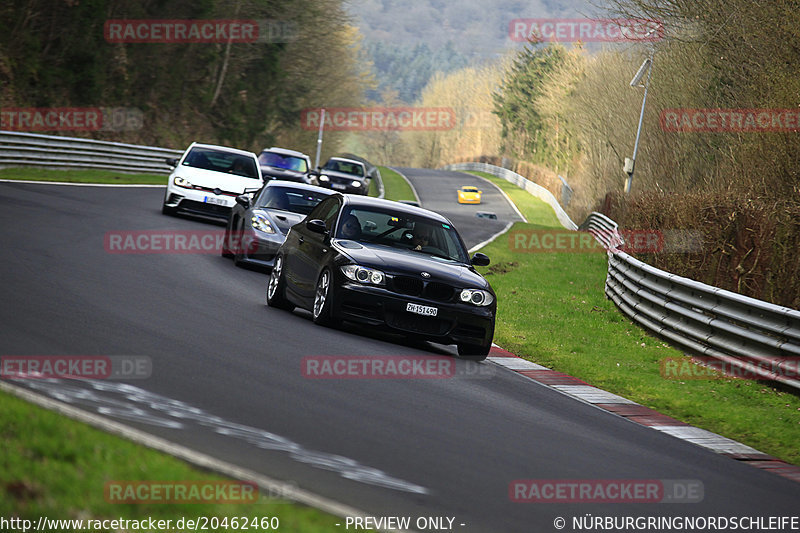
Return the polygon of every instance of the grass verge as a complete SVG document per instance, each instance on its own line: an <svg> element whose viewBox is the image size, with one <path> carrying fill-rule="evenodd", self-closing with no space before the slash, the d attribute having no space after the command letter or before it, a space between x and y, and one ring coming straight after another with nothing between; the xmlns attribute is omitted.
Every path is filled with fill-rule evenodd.
<svg viewBox="0 0 800 533"><path fill-rule="evenodd" d="M502 236L481 250L492 258L492 265L481 269L498 295L498 318L494 342L521 357L574 376L602 389L618 394L690 424L736 440L791 463L800 465L800 397L760 382L720 377L716 379L667 379L662 370L662 363L667 357L689 362L682 352L651 336L624 316L604 294L607 260L605 253L531 253L513 249L513 236ZM533 221L550 220L546 223L516 223L508 233L529 229L559 228L549 205L518 189L520 194L509 194L528 219ZM483 175L504 189L514 186L501 179Z"/></svg>
<svg viewBox="0 0 800 533"><path fill-rule="evenodd" d="M0 438L3 448L0 458L0 516L35 520L42 516L52 519L121 519L140 520L150 518L161 520L200 517L247 517L248 521L265 517L277 517L283 531L323 532L336 530L335 523L342 520L306 506L281 501L261 494L258 502L235 504L120 504L107 501L104 490L108 481L191 481L212 482L226 479L194 468L177 459L98 430L26 402L5 392L0 392ZM66 527L58 531L81 530L76 527Z"/></svg>
<svg viewBox="0 0 800 533"><path fill-rule="evenodd" d="M397 201L406 200L417 201L412 189L408 182L397 172L387 167L379 166L380 173L383 181L386 199Z"/></svg>
<svg viewBox="0 0 800 533"><path fill-rule="evenodd" d="M83 170L72 169L68 170L56 170L21 167L0 169L0 179L60 182L79 183L124 184L143 184L166 185L168 175L148 174L132 174L95 169Z"/></svg>

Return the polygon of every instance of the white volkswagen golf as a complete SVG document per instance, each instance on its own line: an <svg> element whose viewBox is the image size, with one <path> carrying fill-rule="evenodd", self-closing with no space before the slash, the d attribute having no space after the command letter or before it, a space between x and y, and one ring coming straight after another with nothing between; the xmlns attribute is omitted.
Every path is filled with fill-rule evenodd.
<svg viewBox="0 0 800 533"><path fill-rule="evenodd" d="M251 152L228 147L196 143L192 143L179 160L166 160L175 167L169 177L162 212L170 215L180 212L222 219L227 221L236 197L246 192L260 189L264 184L256 155Z"/></svg>

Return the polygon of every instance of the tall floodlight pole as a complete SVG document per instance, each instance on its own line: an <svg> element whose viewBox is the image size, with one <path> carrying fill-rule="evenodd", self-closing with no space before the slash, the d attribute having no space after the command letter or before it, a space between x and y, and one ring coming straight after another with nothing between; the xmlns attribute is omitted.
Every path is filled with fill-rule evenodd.
<svg viewBox="0 0 800 533"><path fill-rule="evenodd" d="M320 117L320 122L319 126L317 144L315 165L314 168L319 168L319 164L321 152L321 148L323 140L323 136L325 113L325 109L322 107Z"/></svg>
<svg viewBox="0 0 800 533"><path fill-rule="evenodd" d="M642 126L645 107L649 86L655 49L651 46L650 56L642 64L630 83L630 87L641 87L640 82L646 71L647 77L644 86L644 94L640 114L635 142L632 158L626 158L623 169L628 175L624 191L626 195L630 192L631 188ZM645 35L645 37L656 30L653 29Z"/></svg>

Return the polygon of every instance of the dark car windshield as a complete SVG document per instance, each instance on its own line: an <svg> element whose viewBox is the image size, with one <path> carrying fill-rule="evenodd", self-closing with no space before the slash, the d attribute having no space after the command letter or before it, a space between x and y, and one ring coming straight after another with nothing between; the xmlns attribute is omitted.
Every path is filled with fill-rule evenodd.
<svg viewBox="0 0 800 533"><path fill-rule="evenodd" d="M258 158L260 164L264 166L269 166L301 172L308 172L308 167L307 162L304 158L295 156L281 154L274 152L265 151L260 154Z"/></svg>
<svg viewBox="0 0 800 533"><path fill-rule="evenodd" d="M327 170L341 172L360 177L364 176L363 166L361 164L338 160L330 160L324 165L323 170Z"/></svg>
<svg viewBox="0 0 800 533"><path fill-rule="evenodd" d="M374 243L440 257L464 263L469 263L468 254L455 229L449 224L424 216L412 215L385 209L364 206L362 207L351 207L344 210L337 226L336 237L366 243Z"/></svg>
<svg viewBox="0 0 800 533"><path fill-rule="evenodd" d="M182 165L219 172L232 174L248 178L259 178L258 170L254 158L230 152L198 147L193 147L182 163Z"/></svg>
<svg viewBox="0 0 800 533"><path fill-rule="evenodd" d="M267 186L262 190L253 207L260 208L276 209L306 215L321 201L331 193L298 189L287 187L283 187Z"/></svg>

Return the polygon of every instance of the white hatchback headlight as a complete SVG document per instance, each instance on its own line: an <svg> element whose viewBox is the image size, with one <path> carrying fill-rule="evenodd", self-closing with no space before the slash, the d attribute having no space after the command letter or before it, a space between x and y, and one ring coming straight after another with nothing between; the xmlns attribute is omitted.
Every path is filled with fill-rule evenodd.
<svg viewBox="0 0 800 533"><path fill-rule="evenodd" d="M184 178L177 176L176 176L173 181L176 186L184 188L191 188L193 187L191 183L187 180Z"/></svg>
<svg viewBox="0 0 800 533"><path fill-rule="evenodd" d="M385 274L381 271L374 269L368 268L353 264L341 267L341 270L348 279L362 283L381 286L385 284Z"/></svg>
<svg viewBox="0 0 800 533"><path fill-rule="evenodd" d="M490 292L478 289L463 289L460 294L460 300L463 302L472 304L478 306L486 306L491 305L494 300L493 296Z"/></svg>

